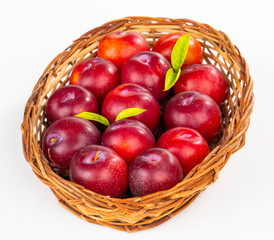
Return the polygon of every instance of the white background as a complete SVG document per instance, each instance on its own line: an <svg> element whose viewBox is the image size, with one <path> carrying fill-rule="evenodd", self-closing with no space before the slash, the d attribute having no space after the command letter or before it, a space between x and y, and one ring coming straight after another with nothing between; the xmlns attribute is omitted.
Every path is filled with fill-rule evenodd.
<svg viewBox="0 0 274 240"><path fill-rule="evenodd" d="M0 121L0 145L1 151L0 164L0 239L113 239L164 239L168 238L183 239L266 239L274 239L273 221L274 215L274 178L273 105L274 85L273 70L274 66L273 27L274 18L271 0L251 1L214 1L210 0L168 1L105 1L69 1L21 1L1 1L0 6L0 76L1 86L0 103L1 108ZM22 121L25 104L35 84L50 61L81 35L93 28L111 20L133 15L158 17L187 18L208 24L226 33L234 44L238 46L250 67L250 72L255 82L255 103L245 147L231 157L228 163L220 173L219 179L198 197L189 207L167 222L155 228L131 234L85 222L61 207L48 187L38 180L23 157L20 127Z"/></svg>

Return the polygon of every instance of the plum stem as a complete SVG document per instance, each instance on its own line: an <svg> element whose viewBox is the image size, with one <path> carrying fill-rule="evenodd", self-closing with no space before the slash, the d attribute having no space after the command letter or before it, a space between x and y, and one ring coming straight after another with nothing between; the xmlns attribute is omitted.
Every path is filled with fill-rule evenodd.
<svg viewBox="0 0 274 240"><path fill-rule="evenodd" d="M101 152L102 151L97 151L95 156L93 160L92 161L92 162L96 162L97 161L99 156Z"/></svg>
<svg viewBox="0 0 274 240"><path fill-rule="evenodd" d="M51 137L53 138L49 138L51 139L49 140L51 144L54 144L58 142L59 140L59 138L55 137Z"/></svg>

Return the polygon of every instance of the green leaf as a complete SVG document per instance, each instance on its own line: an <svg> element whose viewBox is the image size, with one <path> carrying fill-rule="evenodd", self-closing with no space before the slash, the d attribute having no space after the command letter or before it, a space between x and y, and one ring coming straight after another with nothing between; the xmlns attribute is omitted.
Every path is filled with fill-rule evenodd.
<svg viewBox="0 0 274 240"><path fill-rule="evenodd" d="M82 112L74 116L77 117L78 117L88 120L96 121L103 124L107 126L111 125L110 124L107 118L104 117L98 114L89 112Z"/></svg>
<svg viewBox="0 0 274 240"><path fill-rule="evenodd" d="M118 121L129 117L138 115L146 111L145 109L135 108L130 108L126 109L120 112L117 116L115 120L116 121Z"/></svg>
<svg viewBox="0 0 274 240"><path fill-rule="evenodd" d="M179 69L176 73L171 67L166 73L165 83L165 87L164 91L166 91L173 87L177 81L180 76L181 72L181 71L180 67Z"/></svg>
<svg viewBox="0 0 274 240"><path fill-rule="evenodd" d="M166 91L173 87L177 81L180 76L181 72L181 66L183 65L187 52L189 44L190 39L190 35L189 33L187 34L182 36L178 39L173 48L171 55L171 62L172 68L171 68L166 72L165 83L165 87L164 91Z"/></svg>
<svg viewBox="0 0 274 240"><path fill-rule="evenodd" d="M186 56L189 44L190 39L190 35L189 33L187 34L182 36L178 39L173 48L171 55L171 64L176 73L181 67L182 66Z"/></svg>

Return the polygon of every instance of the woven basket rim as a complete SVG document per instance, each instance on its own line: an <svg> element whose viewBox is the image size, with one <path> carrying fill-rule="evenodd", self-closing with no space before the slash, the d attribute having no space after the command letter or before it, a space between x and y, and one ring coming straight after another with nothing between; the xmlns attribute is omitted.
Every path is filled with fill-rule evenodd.
<svg viewBox="0 0 274 240"><path fill-rule="evenodd" d="M25 158L30 164L34 172L41 181L50 187L62 206L70 210L66 202L56 192L54 184L66 186L67 184L74 191L83 195L92 196L98 201L104 201L104 204L110 206L114 205L128 207L129 205L143 207L149 209L154 206L153 201L161 196L162 199L181 198L192 196L189 201L189 205L198 195L202 191L217 180L219 172L226 163L231 155L245 145L245 134L248 128L254 102L253 87L253 80L249 74L249 69L245 60L242 56L238 48L233 44L225 33L216 30L207 24L202 24L189 19L180 19L149 17L134 16L114 20L106 23L85 33L77 39L68 47L54 58L48 65L33 90L26 104L23 121L21 125L23 147ZM135 30L134 26L141 31L142 28L155 27L153 35L157 34L155 30L159 25L164 29L174 25L174 29L180 28L186 31L193 33L198 29L204 34L208 34L208 39L214 41L218 38L218 44L226 46L227 61L233 63L233 69L239 69L239 71L245 78L246 84L243 96L241 96L241 100L246 102L240 106L236 112L239 116L234 116L237 123L233 130L226 134L219 142L201 164L194 168L183 180L171 189L149 194L141 197L133 197L122 199L113 198L95 193L60 177L51 168L42 164L45 160L41 150L32 145L36 135L33 132L35 128L34 123L41 121L43 117L34 115L36 108L40 106L39 103L43 103L39 97L44 89L50 90L51 85L47 80L52 76L58 76L59 72L53 72L66 61L70 60L78 49L83 49L95 39L102 37L109 32L114 31L119 31L122 27L126 31L130 31ZM186 185L195 186L195 181L199 181L208 173L214 171L209 177L213 179L210 184L200 184L199 188L195 188L186 192L182 191L178 193L178 188ZM109 225L99 221L88 219L82 215L85 220L105 225ZM221 164L217 161L218 155L223 155ZM126 227L118 230L132 231ZM156 225L157 221L154 221L149 227ZM211 166L207 166L210 161L213 163ZM216 158L216 163L213 162ZM163 221L158 221L159 224Z"/></svg>

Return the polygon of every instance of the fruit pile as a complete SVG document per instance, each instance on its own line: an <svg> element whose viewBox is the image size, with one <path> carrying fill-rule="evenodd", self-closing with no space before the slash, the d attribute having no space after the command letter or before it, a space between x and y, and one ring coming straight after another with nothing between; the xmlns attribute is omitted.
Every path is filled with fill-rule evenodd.
<svg viewBox="0 0 274 240"><path fill-rule="evenodd" d="M45 109L46 114L49 125L42 139L42 148L45 157L56 173L90 190L100 194L116 198L121 198L135 196L142 196L155 192L171 188L177 184L198 164L209 154L209 144L215 140L221 128L222 116L220 108L226 99L228 88L224 77L220 70L210 64L202 64L203 58L201 46L193 36L184 32L177 32L164 35L157 41L151 49L145 38L137 32L114 32L105 36L101 41L98 47L97 56L83 61L76 65L70 75L69 84L58 89L48 98Z"/></svg>

